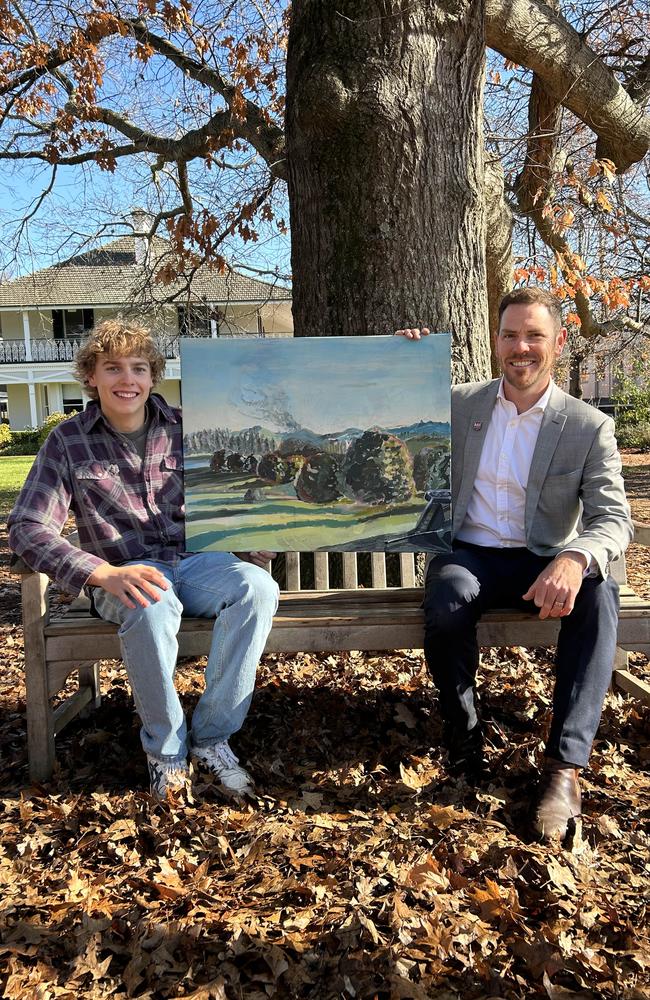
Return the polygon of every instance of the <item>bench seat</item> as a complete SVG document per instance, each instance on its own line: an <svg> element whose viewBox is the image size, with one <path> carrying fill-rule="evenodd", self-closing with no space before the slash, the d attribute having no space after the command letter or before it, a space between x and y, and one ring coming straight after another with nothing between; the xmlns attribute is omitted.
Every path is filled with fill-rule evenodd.
<svg viewBox="0 0 650 1000"><path fill-rule="evenodd" d="M386 587L386 567L380 554L373 553L371 586L358 587L356 554L346 552L343 563L343 589L329 589L328 553L316 553L314 581L322 589L300 590L298 554L288 554L287 584L294 586L281 592L280 605L265 649L268 653L327 652L351 650L380 651L423 648L422 589L415 586L413 556L400 555L400 587ZM79 598L59 617L50 617L47 577L18 564L14 571L21 573L26 677L29 769L31 780L45 780L51 776L55 757L55 736L76 715L100 704L99 660L121 658L116 625L90 616L86 599ZM650 602L636 595L625 583L625 561L621 558L612 570L621 587L621 608L619 618L614 682L628 692L650 702L650 686L627 670L627 651L650 653ZM537 615L507 609L487 612L479 621L479 642L482 647L555 646L559 627L558 620L540 620ZM185 618L179 633L179 657L199 657L208 653L213 622L209 619ZM72 672L78 674L78 689L54 709L50 700L60 692Z"/></svg>

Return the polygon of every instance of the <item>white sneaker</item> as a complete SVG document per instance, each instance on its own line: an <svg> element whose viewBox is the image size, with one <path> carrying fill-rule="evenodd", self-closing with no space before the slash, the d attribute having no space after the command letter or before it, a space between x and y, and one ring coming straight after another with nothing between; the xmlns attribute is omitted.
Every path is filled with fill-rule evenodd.
<svg viewBox="0 0 650 1000"><path fill-rule="evenodd" d="M190 785L190 772L186 761L166 761L151 755L147 754L147 759L150 781L150 793L154 799L161 802L166 801L168 792L176 793L188 791Z"/></svg>
<svg viewBox="0 0 650 1000"><path fill-rule="evenodd" d="M227 796L234 798L241 798L248 795L254 795L254 784L251 775L240 765L238 759L229 746L228 741L223 741L212 745L192 747L190 752L193 759L202 764L217 777L222 792Z"/></svg>

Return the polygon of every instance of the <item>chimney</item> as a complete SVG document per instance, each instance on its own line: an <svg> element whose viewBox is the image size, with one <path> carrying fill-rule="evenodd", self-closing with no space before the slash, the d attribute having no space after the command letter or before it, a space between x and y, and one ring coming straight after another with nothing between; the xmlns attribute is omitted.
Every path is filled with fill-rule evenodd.
<svg viewBox="0 0 650 1000"><path fill-rule="evenodd" d="M135 260L137 264L144 264L148 254L149 244L148 238L152 217L144 208L134 207L131 211L131 215L130 219L135 241Z"/></svg>

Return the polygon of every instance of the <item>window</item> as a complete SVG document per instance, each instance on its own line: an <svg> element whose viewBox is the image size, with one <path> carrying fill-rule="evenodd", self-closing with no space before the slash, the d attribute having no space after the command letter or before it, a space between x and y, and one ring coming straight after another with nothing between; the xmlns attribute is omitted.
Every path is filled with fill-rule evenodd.
<svg viewBox="0 0 650 1000"><path fill-rule="evenodd" d="M94 309L52 309L53 335L56 340L69 338L82 337L86 331L90 330L94 324Z"/></svg>
<svg viewBox="0 0 650 1000"><path fill-rule="evenodd" d="M62 398L63 396L62 409L64 414L68 415L74 412L81 412L83 409L83 402L80 385L74 383L62 385Z"/></svg>
<svg viewBox="0 0 650 1000"><path fill-rule="evenodd" d="M208 305L178 306L179 336L206 337L218 336L219 332L218 324L219 318L218 310Z"/></svg>

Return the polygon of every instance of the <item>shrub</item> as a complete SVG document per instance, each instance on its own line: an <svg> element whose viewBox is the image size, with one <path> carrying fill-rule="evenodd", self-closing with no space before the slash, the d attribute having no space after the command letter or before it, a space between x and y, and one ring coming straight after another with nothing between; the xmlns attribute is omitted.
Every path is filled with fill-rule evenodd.
<svg viewBox="0 0 650 1000"><path fill-rule="evenodd" d="M616 437L619 448L630 448L639 449L643 451L650 451L650 421L646 420L637 424L621 425L617 421Z"/></svg>
<svg viewBox="0 0 650 1000"><path fill-rule="evenodd" d="M259 477L268 481L282 484L286 484L293 481L300 471L306 459L302 456L294 455L282 456L275 452L270 452L261 458L257 471Z"/></svg>
<svg viewBox="0 0 650 1000"><path fill-rule="evenodd" d="M225 449L220 449L213 453L210 463L210 470L213 472L220 472L225 468L226 454Z"/></svg>
<svg viewBox="0 0 650 1000"><path fill-rule="evenodd" d="M625 371L621 365L615 373L617 385L613 398L616 407L615 414L616 436L620 447L643 447L645 446L634 442L647 440L649 423L648 416L650 409L650 381L648 375L647 359L640 355L633 363L630 370Z"/></svg>
<svg viewBox="0 0 650 1000"><path fill-rule="evenodd" d="M35 455L38 451L40 446L38 429L29 429L27 430L10 432L10 439L7 444L0 446L2 454L8 456Z"/></svg>
<svg viewBox="0 0 650 1000"><path fill-rule="evenodd" d="M240 472L244 470L244 457L238 453L234 452L226 457L226 467L228 471L235 473Z"/></svg>
<svg viewBox="0 0 650 1000"><path fill-rule="evenodd" d="M0 451L3 455L10 456L35 455L51 431L63 421L74 414L67 415L56 411L48 417L40 428L31 428L19 431L11 430L7 424L0 424Z"/></svg>
<svg viewBox="0 0 650 1000"><path fill-rule="evenodd" d="M450 471L450 452L447 448L433 447L425 447L415 455L413 463L413 474L416 486L420 492L447 487L449 483Z"/></svg>
<svg viewBox="0 0 650 1000"><path fill-rule="evenodd" d="M49 415L38 430L37 435L39 447L42 445L52 430L75 413L67 414L57 411Z"/></svg>

